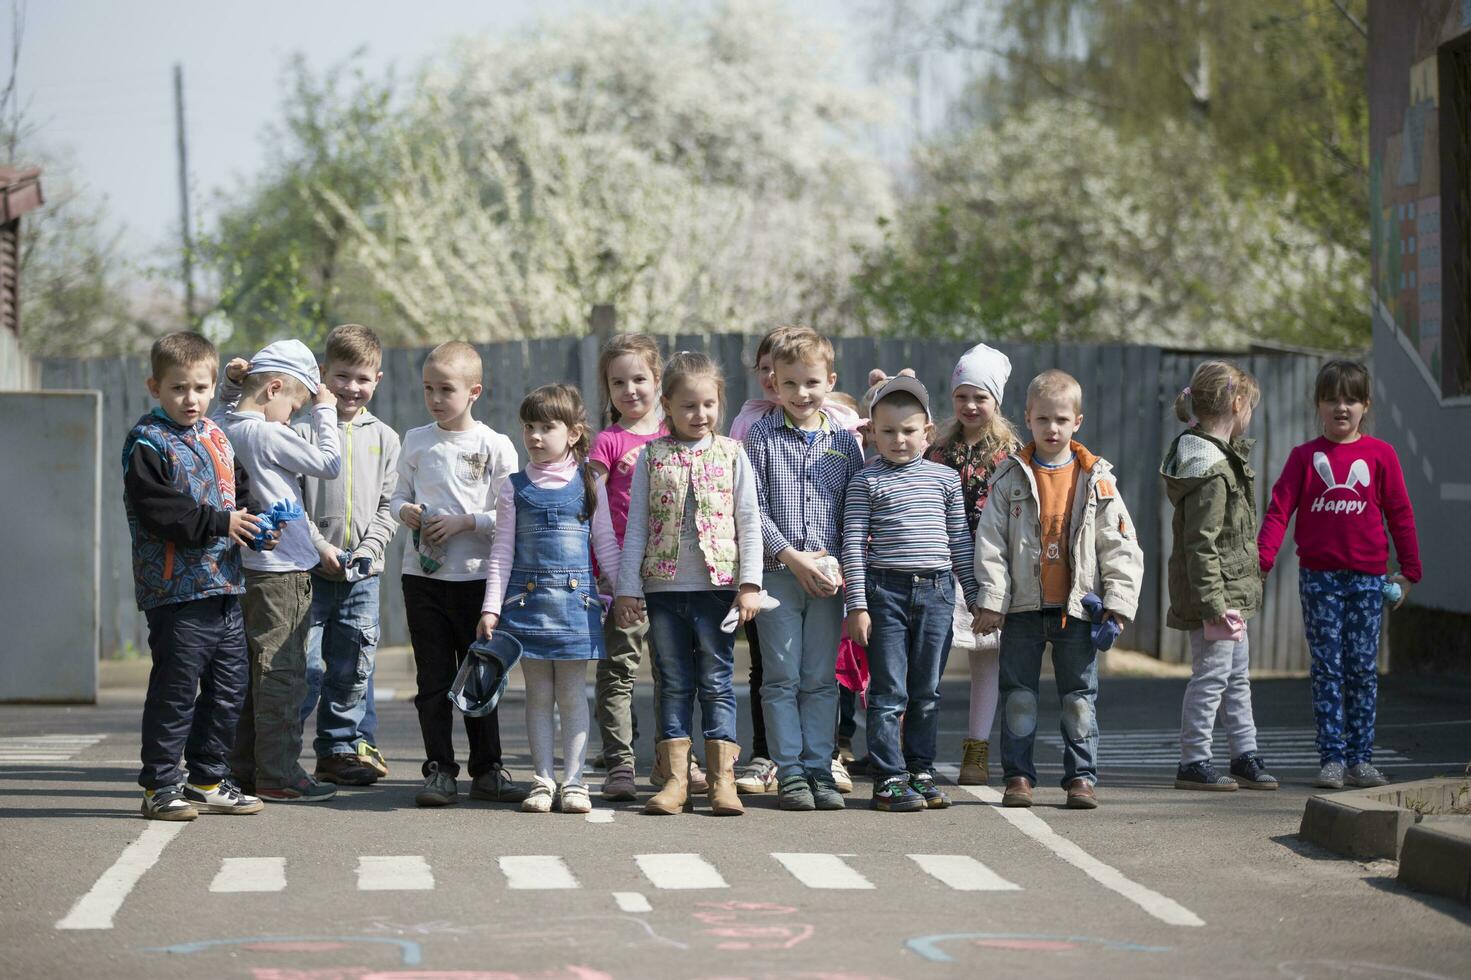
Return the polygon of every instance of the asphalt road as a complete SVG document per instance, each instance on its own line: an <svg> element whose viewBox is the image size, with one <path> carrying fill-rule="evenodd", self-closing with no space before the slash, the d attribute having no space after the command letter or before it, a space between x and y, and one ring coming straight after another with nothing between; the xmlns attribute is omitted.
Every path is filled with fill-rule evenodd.
<svg viewBox="0 0 1471 980"><path fill-rule="evenodd" d="M1002 811L994 786L974 794L952 786L953 808L916 814L882 814L867 809L869 787L861 779L846 813L784 814L770 797L749 798L745 818L643 817L633 805L600 803L592 816L522 815L513 808L468 801L434 812L414 808L420 746L411 703L379 705L390 778L322 805L269 805L261 815L168 824L140 820L135 775L139 704L114 701L95 708L0 707L0 969L5 976L246 977L261 980L592 978L858 978L979 975L1179 977L1463 977L1471 975L1471 909L1399 888L1392 863L1360 864L1302 845L1295 836L1313 768L1307 682L1289 679L1256 682L1257 717L1268 759L1286 784L1278 793L1190 794L1170 788L1182 680L1109 679L1100 702L1103 806L1092 812L1062 810L1057 750L1040 746L1043 786L1033 811ZM1389 678L1382 686L1378 759L1396 778L1413 778L1460 769L1471 756L1471 683ZM947 682L941 754L956 759L964 721L964 687ZM526 760L520 701L506 708L503 728L513 772L524 779ZM1045 712L1041 732L1056 732L1056 704Z"/></svg>

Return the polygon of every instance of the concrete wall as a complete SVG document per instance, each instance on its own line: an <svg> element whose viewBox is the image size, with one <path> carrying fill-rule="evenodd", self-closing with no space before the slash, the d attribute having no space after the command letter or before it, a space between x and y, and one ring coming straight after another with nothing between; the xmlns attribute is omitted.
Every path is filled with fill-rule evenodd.
<svg viewBox="0 0 1471 980"><path fill-rule="evenodd" d="M0 499L6 503L5 553L0 565L0 617L5 633L0 649L0 701L96 702L99 647L99 602L102 397L97 391L0 392Z"/></svg>

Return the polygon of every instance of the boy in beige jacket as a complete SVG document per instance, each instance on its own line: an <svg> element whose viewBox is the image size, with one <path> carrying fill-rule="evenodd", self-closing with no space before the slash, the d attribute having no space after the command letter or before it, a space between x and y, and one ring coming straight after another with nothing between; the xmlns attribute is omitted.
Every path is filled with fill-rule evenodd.
<svg viewBox="0 0 1471 980"><path fill-rule="evenodd" d="M1082 424L1082 391L1077 381L1065 372L1050 369L1034 378L1027 391L1026 421L1034 440L996 468L976 532L975 570L983 609L979 631L987 635L1004 625L1000 652L1001 754L1006 782L1003 806L1030 806L1037 777L1032 757L1037 718L1041 660L1046 644L1052 643L1054 672L1062 710L1061 726L1067 806L1077 809L1096 808L1097 663L1083 597L1092 591L1102 597L1105 617L1121 626L1135 616L1144 565L1134 526L1114 480L1111 466L1072 438Z"/></svg>

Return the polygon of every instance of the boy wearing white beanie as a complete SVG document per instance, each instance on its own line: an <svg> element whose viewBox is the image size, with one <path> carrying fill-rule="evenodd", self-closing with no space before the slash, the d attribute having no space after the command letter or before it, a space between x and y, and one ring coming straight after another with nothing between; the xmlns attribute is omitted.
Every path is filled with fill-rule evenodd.
<svg viewBox="0 0 1471 980"><path fill-rule="evenodd" d="M332 798L336 789L309 776L297 762L302 746L300 707L306 695L306 644L312 593L310 572L320 558L304 520L295 518L281 525L279 542L273 551L244 551L246 593L242 602L250 664L250 682L237 730L231 767L238 784L269 802L313 802ZM297 339L268 344L247 364L238 358L227 365L222 403L228 406L222 424L235 449L237 467L244 469L255 511L267 511L278 503L302 515L301 476L333 480L341 469L335 397L321 381L318 366L309 348ZM311 419L316 445L292 430L288 421L310 401L315 402Z"/></svg>
<svg viewBox="0 0 1471 980"><path fill-rule="evenodd" d="M998 465L1021 447L1020 439L1002 413L1002 399L1011 368L1007 355L984 344L976 344L959 358L951 376L954 417L941 425L927 455L929 460L947 465L960 475L969 529L973 536L989 491L990 476ZM971 631L971 611L958 599L954 616L952 649L966 650L969 659L971 678L969 718L958 781L961 785L985 785L989 778L989 736L997 708L999 680L999 632L979 637Z"/></svg>

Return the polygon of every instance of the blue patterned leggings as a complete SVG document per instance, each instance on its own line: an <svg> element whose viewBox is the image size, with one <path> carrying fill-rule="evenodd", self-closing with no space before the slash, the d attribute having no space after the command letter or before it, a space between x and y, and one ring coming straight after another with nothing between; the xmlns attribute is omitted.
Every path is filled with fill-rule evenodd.
<svg viewBox="0 0 1471 980"><path fill-rule="evenodd" d="M1345 571L1324 572L1300 569L1299 583L1306 637L1312 654L1311 681L1320 762L1340 761L1347 765L1372 762L1377 696L1377 659L1383 604L1383 576Z"/></svg>

